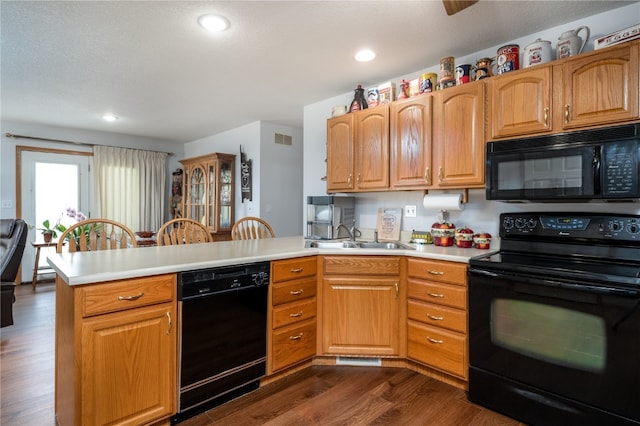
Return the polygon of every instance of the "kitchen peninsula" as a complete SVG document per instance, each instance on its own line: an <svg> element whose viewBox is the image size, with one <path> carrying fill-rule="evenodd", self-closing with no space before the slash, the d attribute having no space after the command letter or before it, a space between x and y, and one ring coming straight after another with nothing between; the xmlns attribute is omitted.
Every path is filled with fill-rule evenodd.
<svg viewBox="0 0 640 426"><path fill-rule="evenodd" d="M52 254L47 260L56 272L56 381L55 412L60 425L119 424L150 424L167 421L177 411L177 343L180 331L177 285L179 272L223 266L271 261L271 281L268 331L268 381L317 357L322 363L337 356L380 357L391 365L404 365L464 388L466 384L466 265L470 257L486 254L487 250L465 249L453 247L420 246L414 250L362 249L326 249L306 248L303 236L261 240L233 241L175 246L146 247L136 249ZM339 335L331 316L346 314L331 305L365 293L383 297L373 308L392 310L381 318L391 318L392 324L381 324L382 339L396 338L396 344L372 351L365 345L359 348L344 341L355 334ZM431 326L412 320L412 314L426 304L414 291L429 286L438 286L446 296L459 297L458 306L442 306L442 312L453 312L461 323L448 330L444 323L442 333L455 336L457 345L453 353L438 353L412 344L412 335ZM313 342L311 356L283 362L278 333L296 325L283 326L277 322L276 313L290 305L317 303L317 317L303 324L317 324L317 342ZM317 266L317 275L304 278L316 286L314 296L299 302L276 301L275 290L300 281L289 276L295 261ZM348 294L332 293L333 286L359 290ZM444 272L426 272L436 266ZM492 244L492 250L498 250L497 244Z"/></svg>

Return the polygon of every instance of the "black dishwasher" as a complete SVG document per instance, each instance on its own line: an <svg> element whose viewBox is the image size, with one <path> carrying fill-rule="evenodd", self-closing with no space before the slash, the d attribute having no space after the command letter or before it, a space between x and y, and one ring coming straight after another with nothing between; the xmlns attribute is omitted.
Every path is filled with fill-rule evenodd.
<svg viewBox="0 0 640 426"><path fill-rule="evenodd" d="M172 419L173 424L258 388L260 379L266 375L266 338L269 273L269 262L264 262L184 272L179 274L178 298L181 321L181 336L179 346L179 402L178 413Z"/></svg>

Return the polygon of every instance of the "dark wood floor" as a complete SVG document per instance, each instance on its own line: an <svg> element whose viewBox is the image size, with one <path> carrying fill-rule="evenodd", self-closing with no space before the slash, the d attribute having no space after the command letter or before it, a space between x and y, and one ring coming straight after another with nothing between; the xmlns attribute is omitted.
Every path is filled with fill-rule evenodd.
<svg viewBox="0 0 640 426"><path fill-rule="evenodd" d="M465 392L408 370L391 368L314 366L207 412L182 422L180 426L229 425L386 425L403 425L472 426L495 425L515 426L523 424L466 401ZM32 293L30 284L17 287L14 309L15 325L1 329L0 374L1 426L55 426L53 403L54 381L54 306L55 292L53 283L38 285L37 293Z"/></svg>

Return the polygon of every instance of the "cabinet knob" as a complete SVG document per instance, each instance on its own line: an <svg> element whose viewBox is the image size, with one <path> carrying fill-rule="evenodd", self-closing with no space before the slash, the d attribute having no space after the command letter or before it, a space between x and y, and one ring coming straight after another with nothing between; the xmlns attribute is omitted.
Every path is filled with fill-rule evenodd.
<svg viewBox="0 0 640 426"><path fill-rule="evenodd" d="M435 339L434 339L430 337L426 337L426 339L430 342L434 344L440 344L444 343L443 340Z"/></svg>
<svg viewBox="0 0 640 426"><path fill-rule="evenodd" d="M570 105L568 104L566 104L565 107L564 115L565 119L565 123L568 124L569 124L569 113Z"/></svg>
<svg viewBox="0 0 640 426"><path fill-rule="evenodd" d="M430 319L436 321L442 321L444 318L441 316L435 316L428 313L425 315Z"/></svg>
<svg viewBox="0 0 640 426"><path fill-rule="evenodd" d="M439 182L442 183L444 179L444 174L442 166L439 167L438 176Z"/></svg>
<svg viewBox="0 0 640 426"><path fill-rule="evenodd" d="M290 294L293 295L299 295L303 293L303 289L299 289L301 290L294 291L290 291Z"/></svg>
<svg viewBox="0 0 640 426"><path fill-rule="evenodd" d="M144 292L140 292L140 293L136 295L126 296L118 296L118 300L121 301L134 301L144 296Z"/></svg>
<svg viewBox="0 0 640 426"><path fill-rule="evenodd" d="M431 180L430 167L426 166L428 167L425 167L424 180L425 180L427 185L431 185Z"/></svg>
<svg viewBox="0 0 640 426"><path fill-rule="evenodd" d="M549 125L549 109L550 108L546 107L544 109L544 123L547 128Z"/></svg>
<svg viewBox="0 0 640 426"><path fill-rule="evenodd" d="M299 334L294 336L290 336L290 340L299 340L303 337L303 333L299 333Z"/></svg>

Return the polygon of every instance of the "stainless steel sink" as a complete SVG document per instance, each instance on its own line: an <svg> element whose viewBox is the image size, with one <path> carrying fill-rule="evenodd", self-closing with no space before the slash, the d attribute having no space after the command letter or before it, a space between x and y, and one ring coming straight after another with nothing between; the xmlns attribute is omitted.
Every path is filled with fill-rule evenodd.
<svg viewBox="0 0 640 426"><path fill-rule="evenodd" d="M413 247L397 242L356 242L360 248L379 249L395 250L400 249L413 249Z"/></svg>
<svg viewBox="0 0 640 426"><path fill-rule="evenodd" d="M331 249L339 249L358 248L357 242L349 241L307 241L304 248L310 248Z"/></svg>
<svg viewBox="0 0 640 426"><path fill-rule="evenodd" d="M376 242L354 241L307 241L304 248L334 249L374 249L397 250L413 250L414 248L408 245L398 242Z"/></svg>

